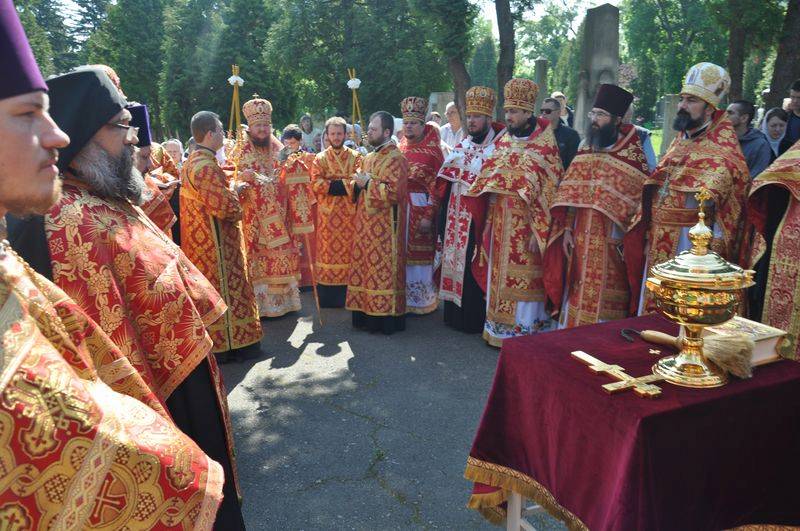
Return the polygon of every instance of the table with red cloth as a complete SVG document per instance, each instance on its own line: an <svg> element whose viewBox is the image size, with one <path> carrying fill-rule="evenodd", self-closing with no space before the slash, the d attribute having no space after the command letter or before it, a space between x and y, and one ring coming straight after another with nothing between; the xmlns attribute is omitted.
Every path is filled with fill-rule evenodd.
<svg viewBox="0 0 800 531"><path fill-rule="evenodd" d="M475 483L469 505L498 525L505 519L505 503L512 491L536 502L573 529L613 530L716 530L751 524L800 525L800 363L782 361L756 368L752 380L733 379L728 385L713 389L689 389L661 382L662 396L654 399L639 398L631 390L609 396L600 385L614 381L609 375L592 373L586 364L569 354L580 349L604 362L621 365L630 376L648 375L657 357L648 352L653 346L638 338L629 343L620 335L623 328L660 330L677 336L678 327L661 317L652 315L512 339L504 341L490 395L468 459L465 477Z"/></svg>

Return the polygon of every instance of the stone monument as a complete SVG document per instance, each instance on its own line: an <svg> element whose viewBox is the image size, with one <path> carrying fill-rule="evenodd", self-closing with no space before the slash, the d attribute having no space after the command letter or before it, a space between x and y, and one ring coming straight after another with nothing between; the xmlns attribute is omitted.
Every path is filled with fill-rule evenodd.
<svg viewBox="0 0 800 531"><path fill-rule="evenodd" d="M672 141L676 136L676 132L673 128L672 125L677 113L680 96L673 94L668 94L663 97L663 115L662 138L662 142L659 155L659 158L664 155Z"/></svg>
<svg viewBox="0 0 800 531"><path fill-rule="evenodd" d="M619 9L611 4L604 4L594 8L588 9L584 23L584 30L581 52L581 69L579 75L578 93L575 111L575 128L583 136L587 122L587 114L590 110L598 85L602 83L616 83L620 63L619 46Z"/></svg>
<svg viewBox="0 0 800 531"><path fill-rule="evenodd" d="M539 110L542 106L543 100L549 96L549 92L547 84L548 68L548 60L543 57L538 57L534 63L534 81L539 86L539 90L535 105L535 115L538 116Z"/></svg>

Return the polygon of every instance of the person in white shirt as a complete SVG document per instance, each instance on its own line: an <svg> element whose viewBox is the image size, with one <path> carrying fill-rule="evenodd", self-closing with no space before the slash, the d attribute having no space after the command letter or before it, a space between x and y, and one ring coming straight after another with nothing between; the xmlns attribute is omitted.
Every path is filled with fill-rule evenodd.
<svg viewBox="0 0 800 531"><path fill-rule="evenodd" d="M448 123L442 126L440 130L441 140L452 149L457 144L464 139L464 135L461 123L461 118L457 107L454 102L449 102L446 106L445 116L446 116Z"/></svg>

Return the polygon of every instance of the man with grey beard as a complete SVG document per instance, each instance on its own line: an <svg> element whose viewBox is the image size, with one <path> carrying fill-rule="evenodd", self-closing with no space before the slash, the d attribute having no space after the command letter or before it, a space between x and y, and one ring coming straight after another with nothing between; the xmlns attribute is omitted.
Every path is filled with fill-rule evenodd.
<svg viewBox="0 0 800 531"><path fill-rule="evenodd" d="M58 167L63 177L62 198L46 212L39 230L28 231L27 241L46 241L37 247L46 255L33 262L48 266L40 271L71 297L95 321L125 355L158 400L164 404L175 424L215 461L221 464L224 473L223 500L215 522L219 529L244 529L236 475L226 398L219 370L211 353L212 340L206 328L222 317L228 308L215 289L182 252L138 207L146 185L133 160L134 146L138 143L137 128L131 126L127 103L103 69L88 68L51 78L47 83L50 93L51 113L55 122L73 141L59 153ZM25 248L19 252L27 259Z"/></svg>

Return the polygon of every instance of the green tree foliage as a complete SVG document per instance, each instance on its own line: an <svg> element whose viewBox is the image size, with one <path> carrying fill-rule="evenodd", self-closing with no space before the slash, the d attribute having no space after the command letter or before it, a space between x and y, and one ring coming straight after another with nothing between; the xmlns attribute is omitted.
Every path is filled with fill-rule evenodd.
<svg viewBox="0 0 800 531"><path fill-rule="evenodd" d="M495 88L497 83L497 76L496 72L497 60L497 46L492 31L491 25L487 20L482 20L476 25L475 32L475 45L472 57L468 64L468 70L472 81L472 85L477 85Z"/></svg>
<svg viewBox="0 0 800 531"><path fill-rule="evenodd" d="M42 31L46 37L49 47L49 54L46 59L40 59L40 55L36 56L40 63L40 67L49 73L59 73L68 71L80 64L77 51L77 44L65 21L65 15L68 11L63 0L22 0L15 3L21 14L26 30L30 27L35 39L39 39L37 44L39 55L47 51L41 39ZM40 30L31 24L33 19Z"/></svg>
<svg viewBox="0 0 800 531"><path fill-rule="evenodd" d="M565 42L560 51L558 58L554 67L551 67L550 82L550 90L554 91L558 90L564 93L567 98L568 105L574 106L577 99L579 87L579 79L581 67L581 45L585 28L582 22L577 31L575 37Z"/></svg>
<svg viewBox="0 0 800 531"><path fill-rule="evenodd" d="M548 59L550 68L555 67L563 48L573 35L571 33L571 27L578 14L578 10L575 4L562 0L550 0L544 7L542 14L532 19L523 19L518 25L517 33L518 51L517 55L518 61L532 65L536 58L543 57Z"/></svg>
<svg viewBox="0 0 800 531"><path fill-rule="evenodd" d="M34 8L30 6L34 3L28 0L15 3L22 24L42 74L46 76L53 74L55 69L53 62L53 52L48 35L46 30L39 25L36 19Z"/></svg>
<svg viewBox="0 0 800 531"><path fill-rule="evenodd" d="M114 68L120 78L122 87L129 100L146 103L154 120L154 127L158 129L158 118L160 111L160 102L157 81L162 69L161 46L164 38L163 11L163 0L119 0L109 8L107 19L101 23L100 27L89 39L87 45L87 59L89 63L106 64Z"/></svg>
<svg viewBox="0 0 800 531"><path fill-rule="evenodd" d="M223 26L219 11L220 5L214 0L176 0L164 11L164 37L162 49L163 65L158 82L159 99L162 103L159 119L166 135L188 138L190 118L199 110L210 110L224 115L228 108L210 108L209 95L217 91L229 92L230 88L226 81L230 74L229 66L226 71L214 72L213 68L218 54L227 54L218 47Z"/></svg>
<svg viewBox="0 0 800 531"><path fill-rule="evenodd" d="M265 49L266 63L272 65L287 90L294 91L298 98L294 114L295 121L300 113L308 111L324 112L327 116L337 111L349 116L351 111L351 93L347 88L347 68L354 67L362 83L359 94L362 111L365 115L377 110L386 110L398 116L400 100L409 95L427 96L432 91L448 90L450 86L446 61L430 39L432 28L431 22L413 9L408 0L295 0L282 3L278 21L270 32Z"/></svg>
<svg viewBox="0 0 800 531"><path fill-rule="evenodd" d="M74 26L72 29L72 34L78 42L85 42L92 34L98 30L106 19L109 8L112 4L110 0L72 0L77 9ZM84 56L88 50L85 45L82 50Z"/></svg>

